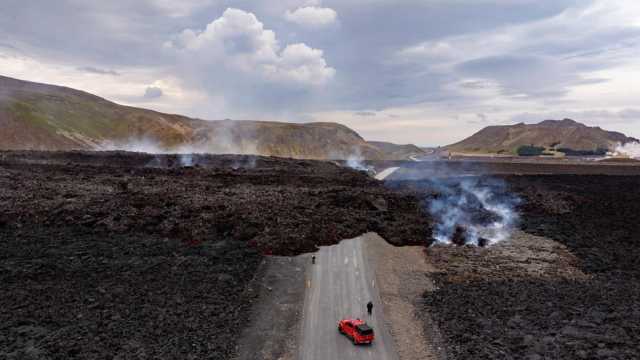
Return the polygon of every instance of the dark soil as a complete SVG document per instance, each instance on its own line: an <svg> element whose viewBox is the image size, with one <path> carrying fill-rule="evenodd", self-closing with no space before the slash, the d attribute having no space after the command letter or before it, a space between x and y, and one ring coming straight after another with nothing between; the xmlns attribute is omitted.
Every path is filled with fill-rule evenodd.
<svg viewBox="0 0 640 360"><path fill-rule="evenodd" d="M364 174L324 162L241 156L198 156L191 160L195 167L180 167L181 157L115 153L6 153L0 153L0 358L20 359L193 358L227 359L236 353L236 341L248 321L250 305L257 295L247 289L264 254L295 255L374 230L396 244L422 243L431 230L417 199L411 194L391 191Z"/></svg>
<svg viewBox="0 0 640 360"><path fill-rule="evenodd" d="M200 358L219 359L228 358L233 352L235 339L243 325L252 297L243 290L253 276L261 257L254 249L248 249L245 243L229 240L190 246L171 240L139 236L97 236L67 228L47 228L38 234L36 229L15 233L2 230L2 254L0 260L0 359L23 359Z"/></svg>
<svg viewBox="0 0 640 360"><path fill-rule="evenodd" d="M519 227L523 231L559 242L567 247L578 259L577 266L588 276L574 279L513 276L497 269L494 276L479 277L472 270L467 276L439 277L438 290L425 294L425 311L430 312L444 335L448 355L455 359L639 359L640 353L640 177L583 175L548 175L544 176L503 176L510 188L522 201L518 208L521 219ZM421 194L421 182L409 182L395 185ZM457 251L456 261L460 262L468 251L464 246ZM429 191L422 191L423 196L427 199L435 195Z"/></svg>
<svg viewBox="0 0 640 360"><path fill-rule="evenodd" d="M426 298L426 309L432 312L446 338L447 353L454 359L638 359L640 355L640 288L634 280L622 278L598 278L585 282L536 280L496 281L444 284L443 288Z"/></svg>
<svg viewBox="0 0 640 360"><path fill-rule="evenodd" d="M525 200L519 209L522 214L522 229L531 233L548 237L567 245L582 261L581 265L585 272L597 274L622 273L635 277L640 276L640 177L596 176L548 176L514 177L508 179L513 189Z"/></svg>

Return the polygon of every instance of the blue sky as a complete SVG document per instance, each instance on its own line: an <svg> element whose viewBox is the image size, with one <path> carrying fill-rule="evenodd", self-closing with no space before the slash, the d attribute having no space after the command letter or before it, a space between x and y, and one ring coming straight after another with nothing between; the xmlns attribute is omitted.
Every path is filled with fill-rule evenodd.
<svg viewBox="0 0 640 360"><path fill-rule="evenodd" d="M640 106L637 102L640 79L640 3L634 0L301 0L264 1L250 0L143 0L137 1L27 0L4 0L0 20L0 75L79 88L120 103L210 119L226 118L292 121L337 121L352 127L368 139L441 146L467 136L485 126L568 117L640 138Z"/></svg>

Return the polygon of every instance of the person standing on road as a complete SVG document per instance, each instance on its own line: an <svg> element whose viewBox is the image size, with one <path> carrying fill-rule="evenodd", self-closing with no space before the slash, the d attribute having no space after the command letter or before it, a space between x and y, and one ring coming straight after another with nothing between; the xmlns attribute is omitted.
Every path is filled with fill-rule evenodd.
<svg viewBox="0 0 640 360"><path fill-rule="evenodd" d="M370 316L372 314L373 304L371 301L369 301L366 306L367 306L367 311Z"/></svg>
<svg viewBox="0 0 640 360"><path fill-rule="evenodd" d="M316 256L314 256L316 255L312 256L312 264L315 264L316 262Z"/></svg>

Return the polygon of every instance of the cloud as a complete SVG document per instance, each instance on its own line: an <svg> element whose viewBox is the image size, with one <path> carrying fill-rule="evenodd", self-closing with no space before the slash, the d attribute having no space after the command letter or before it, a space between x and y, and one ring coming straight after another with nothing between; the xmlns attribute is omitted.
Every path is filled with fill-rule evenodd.
<svg viewBox="0 0 640 360"><path fill-rule="evenodd" d="M286 20L301 26L310 27L323 27L335 23L337 19L337 13L334 9L312 6L308 6L299 8L293 11L287 10L284 16Z"/></svg>
<svg viewBox="0 0 640 360"><path fill-rule="evenodd" d="M146 88L144 96L145 99L155 99L163 96L163 91L160 87L150 86Z"/></svg>
<svg viewBox="0 0 640 360"><path fill-rule="evenodd" d="M464 75L494 80L499 84L505 94L521 97L546 96L561 96L567 92L567 87L578 82L582 79L579 75L572 71L572 68L552 57L534 56L503 55L486 57L472 60L459 64L456 68L457 72Z"/></svg>
<svg viewBox="0 0 640 360"><path fill-rule="evenodd" d="M187 0L33 1L5 0L0 15L0 44L9 44L20 50L0 45L0 68L5 75L78 88L118 102L209 119L226 118L301 121L346 121L365 136L407 143L437 144L456 141L486 125L508 122L519 114L557 114L559 118L589 115L609 128L631 134L640 132L639 123L630 115L617 114L625 109L634 109L637 100L632 91L640 79L637 55L640 45L640 6L636 0L368 0ZM148 87L159 87L164 95L153 100L142 97ZM616 115L597 117L589 111L606 111ZM376 121L362 114L375 111ZM486 114L485 124L476 114Z"/></svg>
<svg viewBox="0 0 640 360"><path fill-rule="evenodd" d="M360 112L355 112L354 115L361 117L375 117L376 115L376 113L375 112L365 111L358 111Z"/></svg>
<svg viewBox="0 0 640 360"><path fill-rule="evenodd" d="M493 88L496 87L496 84L486 80L464 80L458 85L461 87L467 89L477 90Z"/></svg>
<svg viewBox="0 0 640 360"><path fill-rule="evenodd" d="M535 21L505 25L494 29L440 38L423 42L403 48L396 55L396 62L413 64L422 63L426 69L450 74L454 77L471 77L476 79L472 82L464 82L459 85L467 89L479 89L487 84L500 89L503 95L526 99L558 99L567 95L573 87L605 82L605 78L593 78L591 73L630 61L640 42L640 26L623 26L610 20L621 17L615 2L590 1L569 7L556 15Z"/></svg>
<svg viewBox="0 0 640 360"><path fill-rule="evenodd" d="M449 43L441 41L434 41L432 42L427 42L405 48L400 51L399 56L402 58L428 58L443 59L452 58L455 54L455 50Z"/></svg>
<svg viewBox="0 0 640 360"><path fill-rule="evenodd" d="M0 42L0 48L3 48L15 51L18 50L14 45L8 43L4 43Z"/></svg>
<svg viewBox="0 0 640 360"><path fill-rule="evenodd" d="M109 70L88 66L86 67L81 67L77 68L78 70L83 72L101 75L107 75L120 76L120 73L117 72L113 70Z"/></svg>
<svg viewBox="0 0 640 360"><path fill-rule="evenodd" d="M177 1L173 0L143 0L149 3L153 7L161 11L165 14L172 17L184 17L190 15L195 11L203 8L212 4L212 0L181 0Z"/></svg>
<svg viewBox="0 0 640 360"><path fill-rule="evenodd" d="M626 108L619 110L606 110L602 109L580 110L546 111L548 112L527 112L514 115L511 119L515 122L536 122L547 119L555 119L570 118L582 122L593 124L607 124L635 122L640 122L640 109L632 108Z"/></svg>
<svg viewBox="0 0 640 360"><path fill-rule="evenodd" d="M164 44L165 52L172 57L174 65L170 68L171 73L178 74L186 86L193 88L217 98L221 99L224 107L201 109L208 117L263 118L271 119L278 118L277 114L285 114L289 117L297 118L297 114L302 113L314 102L321 98L326 89L331 86L336 75L336 70L327 63L323 50L313 48L302 42L282 43L278 38L275 31L265 28L264 24L252 13L239 9L227 8L220 17L210 22L204 29L188 28L173 36Z"/></svg>
<svg viewBox="0 0 640 360"><path fill-rule="evenodd" d="M289 44L282 50L277 40L275 32L265 29L263 25L254 14L237 9L230 8L225 11L221 17L213 21L203 30L186 29L173 40L167 43L167 47L176 49L188 58L197 57L206 61L211 68L223 66L230 70L253 76L258 80L268 82L306 86L320 86L331 80L335 74L335 69L328 66L323 56L323 51L312 48L303 43Z"/></svg>

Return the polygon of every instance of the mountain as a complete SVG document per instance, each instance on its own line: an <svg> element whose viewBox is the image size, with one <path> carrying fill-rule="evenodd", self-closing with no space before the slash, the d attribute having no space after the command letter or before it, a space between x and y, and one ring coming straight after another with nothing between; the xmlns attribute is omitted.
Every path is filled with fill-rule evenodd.
<svg viewBox="0 0 640 360"><path fill-rule="evenodd" d="M325 122L301 124L276 122L219 120L208 121L120 105L88 93L64 87L28 82L0 76L0 150L125 150L155 152L191 152L255 154L299 158L322 159L345 159L353 156L364 159L395 159L399 156L397 150L387 154L387 145L382 148L366 142L359 134L344 125Z"/></svg>
<svg viewBox="0 0 640 360"><path fill-rule="evenodd" d="M418 157L426 155L427 151L424 150L417 146L412 144L402 145L395 144L387 142L377 141L368 141L368 143L378 149L385 154L385 158L388 160L403 160L408 159L412 157Z"/></svg>
<svg viewBox="0 0 640 360"><path fill-rule="evenodd" d="M156 112L118 105L93 95L68 88L27 82L0 76L0 149L25 149L50 150L95 149L106 140L117 141L144 136L157 141L164 146L170 146L182 143L191 137L195 126L199 122L181 116L161 114Z"/></svg>
<svg viewBox="0 0 640 360"><path fill-rule="evenodd" d="M621 133L603 130L599 127L590 127L570 119L562 120L546 120L536 124L526 124L522 123L506 126L488 126L463 141L447 146L446 149L451 152L474 153L505 153L514 154L524 147L532 147L556 150L570 154L589 153L600 153L604 151L613 150L618 144L638 141Z"/></svg>

